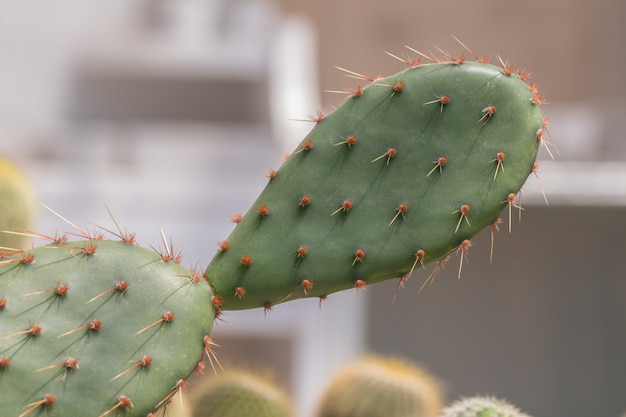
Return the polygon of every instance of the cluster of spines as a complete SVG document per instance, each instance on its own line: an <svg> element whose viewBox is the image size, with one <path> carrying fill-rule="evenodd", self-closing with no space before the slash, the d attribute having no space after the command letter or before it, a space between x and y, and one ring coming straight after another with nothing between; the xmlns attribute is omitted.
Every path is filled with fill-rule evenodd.
<svg viewBox="0 0 626 417"><path fill-rule="evenodd" d="M458 57L454 57L450 54L441 50L443 57L439 58L432 54L428 55L421 52L413 48L407 46L405 47L419 56L415 59L408 56L400 57L389 52L386 52L388 55L403 62L411 68L415 68L427 64L435 64L448 63L452 65L462 65L467 61L463 53ZM527 85L532 95L529 101L534 105L541 105L546 104L545 95L540 89L537 83L531 81L531 75L528 71L514 67L498 55L497 58L498 64L502 69L501 74L507 77L516 76ZM537 131L537 143L545 148L552 159L553 155L548 145L543 137L545 135L550 136L547 127L549 124L548 118L543 118L543 127ZM490 63L490 58L489 54L477 55L463 43L455 37L455 39L477 62L486 63ZM351 77L360 79L375 84L379 78L375 78L339 67L336 67ZM450 103L450 96L446 95L441 95L430 101L424 103L424 105L439 104L440 112L443 112L445 106ZM497 110L495 106L487 106L482 111L481 121L487 121L494 115ZM363 93L363 88L359 85L356 90L336 91L328 91L326 92L346 93L353 97L360 97ZM312 118L311 121L319 122L323 119L322 113L318 113L322 117ZM424 64L421 59L428 61ZM397 90L394 88L394 92L401 92Z"/></svg>
<svg viewBox="0 0 626 417"><path fill-rule="evenodd" d="M411 68L432 64L446 64L461 66L467 61L464 53L456 58L442 50L443 58L438 58L433 55L428 55L407 46L409 50L417 54L417 58L401 58L388 52L387 54L405 63ZM501 75L507 77L515 76L525 83L531 93L530 102L537 106L545 104L545 99L537 84L530 81L530 72L516 68L497 55L498 64L501 68ZM392 95L403 93L406 84L399 78L395 83L380 83L381 77L373 77L338 67L350 77L360 79L373 85L390 88ZM447 155L441 155L434 161L431 169L423 174L427 177L438 175L445 175L445 167L455 163L454 159ZM493 182L505 171L506 152L502 150L495 153L494 158L486 162L493 164ZM464 223L470 226L470 204L466 203L450 213L458 217L454 233L457 233ZM511 193L502 202L503 208L508 208L509 220L509 233L511 229L512 208L517 209L521 213L521 193ZM406 202L400 202L391 210L389 226L394 225L400 219L405 219L410 207ZM486 125L496 116L498 109L493 105L488 104L477 113L476 119L479 124ZM345 200L338 202L336 208L330 215L348 215L359 202L347 197ZM552 153L544 136L550 136L547 130L548 120L544 117L542 128L537 129L535 146L543 146L552 158ZM358 145L359 138L354 134L337 138L331 146L342 147L348 151ZM371 163L382 161L388 166L398 154L397 147L390 146L384 153L372 156ZM450 95L442 94L429 101L423 102L424 106L434 105L442 114L451 101ZM470 239L464 239L459 244L456 251L460 258L458 277L460 278L464 260L472 243ZM292 154L312 152L316 143L308 136ZM348 94L350 98L357 99L363 95L366 87L358 85L356 89L341 91L328 91ZM490 57L487 53L481 56L476 54L460 41L455 38L477 62L490 63ZM357 249L351 257L352 266L356 267L364 261L365 249ZM311 196L303 192L297 203L300 208L307 208L311 203ZM438 262L431 275L426 279L425 284L432 280L450 256L446 256ZM492 242L490 258L493 257L494 232L499 231L500 217L493 222L491 230ZM318 124L324 122L325 113L319 112L310 116L308 121ZM301 290L306 296L313 286L311 279L303 279L301 285ZM272 209L266 203L256 209L260 216L266 217ZM252 254L244 254L241 259L241 266L249 266L253 261ZM353 282L355 290L366 288L365 280L360 279ZM236 297L243 298L247 292L244 287L238 286L235 292ZM412 273L416 264L413 264L409 272L400 277L400 287ZM217 244L221 253L230 247L228 241L222 241ZM541 183L537 172L539 164L535 161L532 172L536 177L542 192ZM215 308L221 309L222 304L221 297L216 295L214 299ZM279 172L271 169L267 177L272 181ZM230 219L237 224L242 218L239 213ZM423 264L425 258L415 260ZM266 310L271 309L271 304L266 304Z"/></svg>

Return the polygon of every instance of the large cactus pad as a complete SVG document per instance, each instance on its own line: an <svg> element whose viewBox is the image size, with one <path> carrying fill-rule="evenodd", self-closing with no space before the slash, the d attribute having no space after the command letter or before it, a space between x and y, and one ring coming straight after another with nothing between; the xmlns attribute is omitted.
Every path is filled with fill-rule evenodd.
<svg viewBox="0 0 626 417"><path fill-rule="evenodd" d="M99 240L87 240L79 242L55 243L0 259L0 408L2 416L95 417L108 415L145 416L166 404L200 362L204 351L204 341L211 329L214 316L210 288L204 279L179 265L172 259L130 243Z"/></svg>
<svg viewBox="0 0 626 417"><path fill-rule="evenodd" d="M533 85L527 83L523 74L481 62L452 61L415 66L355 90L349 99L326 118L319 117L317 124L280 169L272 175L268 185L228 238L220 244L220 251L205 272L217 296L214 304L225 309L267 307L282 301L308 296L323 296L336 291L401 276L424 263L440 259L462 245L468 245L471 237L495 221L502 210L515 204L515 197L532 170L543 131L543 120L540 109L541 98Z"/></svg>

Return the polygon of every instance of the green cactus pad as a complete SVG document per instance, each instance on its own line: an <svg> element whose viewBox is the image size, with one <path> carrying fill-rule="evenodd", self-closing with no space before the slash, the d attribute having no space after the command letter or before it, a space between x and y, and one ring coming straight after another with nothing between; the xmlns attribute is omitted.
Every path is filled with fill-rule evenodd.
<svg viewBox="0 0 626 417"><path fill-rule="evenodd" d="M210 379L206 385L197 390L195 399L192 403L192 417L291 417L295 416L293 405L286 392L269 378L249 371L236 371L231 370L220 374Z"/></svg>
<svg viewBox="0 0 626 417"><path fill-rule="evenodd" d="M128 242L100 240L87 240L78 242L58 242L0 259L0 408L4 417L33 416L60 417L139 416L144 417L166 403L194 370L203 357L205 336L210 333L214 316L210 288L204 279L179 265L171 258Z"/></svg>
<svg viewBox="0 0 626 417"><path fill-rule="evenodd" d="M543 120L540 109L541 99L534 85L527 84L524 77L504 68L478 62L444 62L415 66L359 89L329 116L322 118L280 169L272 175L268 185L220 248L205 273L217 295L214 305L226 309L266 307L283 301L309 296L322 297L333 292L405 275L414 268L446 256L494 221L504 209L516 205L514 198L532 171L543 129Z"/></svg>
<svg viewBox="0 0 626 417"><path fill-rule="evenodd" d="M444 409L441 417L529 417L527 414L523 413L517 408L506 401L490 397L477 396L459 400Z"/></svg>

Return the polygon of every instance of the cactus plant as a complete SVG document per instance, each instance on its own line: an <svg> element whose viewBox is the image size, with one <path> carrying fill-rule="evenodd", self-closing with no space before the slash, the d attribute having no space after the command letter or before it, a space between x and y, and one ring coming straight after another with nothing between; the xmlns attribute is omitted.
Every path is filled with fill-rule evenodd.
<svg viewBox="0 0 626 417"><path fill-rule="evenodd" d="M344 104L327 117L317 116L316 125L280 169L271 173L269 183L248 212L235 218L237 226L220 247L205 273L214 288L218 307L226 309L265 307L287 300L310 296L323 297L333 292L410 274L415 267L441 259L457 249L465 253L473 235L494 222L505 208L518 207L517 194L532 170L543 128L539 96L534 85L527 84L525 75L516 75L506 66L500 67L477 61L448 60L444 62L417 65L385 78L375 79L366 87L355 90Z"/></svg>
<svg viewBox="0 0 626 417"><path fill-rule="evenodd" d="M118 415L123 410L125 416L143 416L165 404L182 385L201 360L214 317L209 286L200 274L187 270L168 257L124 241L86 240L79 242L60 242L22 252L0 261L0 393L0 407L2 414L10 417L44 415L48 417Z"/></svg>
<svg viewBox="0 0 626 417"><path fill-rule="evenodd" d="M494 397L477 396L459 400L444 409L441 417L529 417L527 414L523 413L517 408L506 401L494 398Z"/></svg>
<svg viewBox="0 0 626 417"><path fill-rule="evenodd" d="M291 417L295 415L291 400L285 391L269 378L263 375L249 371L230 370L222 373L211 379L202 387L198 389L192 404L192 417L246 417L250 416L267 417Z"/></svg>
<svg viewBox="0 0 626 417"><path fill-rule="evenodd" d="M22 234L8 233L6 232L23 232L28 229L31 229L35 218L35 200L34 193L30 184L23 174L19 171L17 167L6 159L0 158L0 248L24 249L29 242L28 236Z"/></svg>
<svg viewBox="0 0 626 417"><path fill-rule="evenodd" d="M316 417L401 417L405 416L422 417L437 417L441 411L443 402L440 386L433 376L415 365L403 360L373 356L369 356L356 361L340 369L327 386L319 405Z"/></svg>
<svg viewBox="0 0 626 417"><path fill-rule="evenodd" d="M358 75L372 82L351 92L346 102L329 116L316 116L316 125L279 170L270 172L270 182L246 215L232 218L238 223L202 275L180 267L180 257L168 249L161 255L134 245L134 237L120 233L121 241L108 241L80 230L81 241L69 243L58 237L42 248L0 254L0 407L6 415L20 417L43 414L53 417L122 415L126 417L147 416L166 405L201 361L203 353L211 354L210 331L214 317L223 309L268 308L277 303L307 296L323 297L332 292L397 277L404 280L416 268L434 261L441 262L456 249L462 260L476 232L497 222L501 211L518 207L516 196L533 168L539 144L543 143L544 122L540 113L541 96L524 74L478 60L448 59L436 61L428 64L409 61L410 68L386 78L374 79Z"/></svg>

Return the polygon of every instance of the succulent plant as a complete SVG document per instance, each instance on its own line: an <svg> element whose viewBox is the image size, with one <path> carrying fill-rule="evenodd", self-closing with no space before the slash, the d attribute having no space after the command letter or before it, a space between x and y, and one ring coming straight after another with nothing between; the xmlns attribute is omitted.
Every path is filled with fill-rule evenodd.
<svg viewBox="0 0 626 417"><path fill-rule="evenodd" d="M444 409L441 417L529 417L527 414L523 413L516 407L504 400L497 399L493 397L477 396L459 400Z"/></svg>
<svg viewBox="0 0 626 417"><path fill-rule="evenodd" d="M316 125L279 170L271 172L269 183L246 214L232 219L238 223L229 237L220 244L219 251L204 272L215 290L217 307L225 309L268 308L277 303L303 297L323 297L332 292L408 275L418 266L441 260L456 250L464 254L470 246L472 236L494 223L504 209L518 208L518 192L533 169L537 151L544 129L537 88L506 66L499 67L478 61L448 60L441 62L417 65L385 78L375 79L366 87L355 90L340 107L328 116L317 116Z"/></svg>
<svg viewBox="0 0 626 417"><path fill-rule="evenodd" d="M192 417L294 417L295 413L291 400L286 392L272 380L268 377L256 372L240 370L232 370L223 372L207 381L205 385L197 390L194 401L192 401Z"/></svg>
<svg viewBox="0 0 626 417"><path fill-rule="evenodd" d="M371 83L350 92L346 101L329 116L317 115L314 128L279 170L270 172L269 183L247 214L232 218L238 223L202 275L179 266L180 256L166 245L163 254L137 246L132 235L114 233L120 240L112 241L79 230L79 242L66 242L64 237L47 238L53 242L36 249L0 252L0 409L9 417L23 417L43 414L47 417L105 416L146 417L165 407L195 369L203 366L202 357L212 355L210 332L214 318L223 309L269 308L274 304L303 297L325 297L330 293L397 277L402 280L427 262L437 262L434 272L456 250L462 263L474 235L488 226L497 227L501 211L519 208L518 191L534 169L538 146L544 143L545 124L540 109L543 98L524 73L513 71L508 65L494 66L480 58L472 62L448 57L423 64L409 60L410 68L385 78L374 79L351 72Z"/></svg>
<svg viewBox="0 0 626 417"><path fill-rule="evenodd" d="M0 251L4 248L22 249L26 247L30 240L27 235L7 232L23 232L33 227L36 210L34 191L27 179L14 164L0 157Z"/></svg>
<svg viewBox="0 0 626 417"><path fill-rule="evenodd" d="M345 366L339 370L329 383L323 395L315 417L437 417L441 411L443 403L440 385L434 377L416 365L404 360L374 356L368 356Z"/></svg>
<svg viewBox="0 0 626 417"><path fill-rule="evenodd" d="M9 417L45 415L49 417L122 415L142 417L164 405L182 386L201 361L212 326L214 314L209 286L200 273L194 273L176 263L176 259L165 254L161 255L128 242L91 239L77 242L57 242L0 260L0 406L1 414Z"/></svg>

